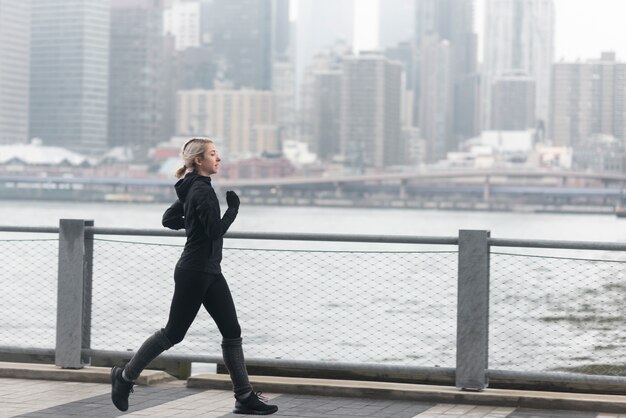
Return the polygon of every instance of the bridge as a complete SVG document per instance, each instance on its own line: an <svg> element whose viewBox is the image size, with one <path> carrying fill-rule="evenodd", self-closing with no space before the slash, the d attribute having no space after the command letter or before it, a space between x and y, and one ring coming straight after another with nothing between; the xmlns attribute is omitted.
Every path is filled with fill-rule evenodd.
<svg viewBox="0 0 626 418"><path fill-rule="evenodd" d="M564 206L594 208L601 212L612 212L615 207L624 205L626 174L577 172L569 171L470 170L428 171L343 176L235 179L215 177L214 184L217 189L236 189L245 202L259 204L280 204L346 206L384 206L434 208L511 210L511 206L529 205L550 206L557 211ZM0 198L71 200L171 201L176 198L172 187L176 179L44 177L6 175L0 177Z"/></svg>

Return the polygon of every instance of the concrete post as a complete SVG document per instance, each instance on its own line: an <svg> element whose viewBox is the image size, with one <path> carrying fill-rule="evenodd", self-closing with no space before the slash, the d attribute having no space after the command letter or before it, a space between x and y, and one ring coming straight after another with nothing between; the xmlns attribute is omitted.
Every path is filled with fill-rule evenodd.
<svg viewBox="0 0 626 418"><path fill-rule="evenodd" d="M59 231L58 287L57 298L57 316L55 360L55 365L65 368L83 368L81 359L82 337L85 261L85 220L61 219Z"/></svg>
<svg viewBox="0 0 626 418"><path fill-rule="evenodd" d="M93 265L93 234L85 234L84 244L85 246L84 271L83 278L83 295L82 330L82 348L87 349L91 348L91 324L92 302ZM86 356L82 356L81 359L82 363L87 365L90 364L90 357ZM93 220L86 220L84 223L85 227L93 227L95 224Z"/></svg>
<svg viewBox="0 0 626 418"><path fill-rule="evenodd" d="M490 235L490 231L460 230L459 235L458 290L457 318L456 387L460 389L482 391L488 384L486 372L488 365L489 294L489 248L488 239Z"/></svg>

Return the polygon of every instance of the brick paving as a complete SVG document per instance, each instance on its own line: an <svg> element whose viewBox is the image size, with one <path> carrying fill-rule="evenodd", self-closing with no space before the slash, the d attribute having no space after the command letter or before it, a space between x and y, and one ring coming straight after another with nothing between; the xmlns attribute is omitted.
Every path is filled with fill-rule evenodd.
<svg viewBox="0 0 626 418"><path fill-rule="evenodd" d="M217 418L222 417L246 417L231 413L234 403L231 391L197 389L187 388L184 382L179 381L150 386L136 386L131 398L129 411L123 412L117 410L110 401L109 384L0 378L0 417L56 418L79 417L187 417ZM279 412L273 417L350 418L363 417L392 418L453 418L457 417L478 418L626 418L626 414L618 414L534 409L523 408L445 404L391 400L286 394L265 394L279 406Z"/></svg>

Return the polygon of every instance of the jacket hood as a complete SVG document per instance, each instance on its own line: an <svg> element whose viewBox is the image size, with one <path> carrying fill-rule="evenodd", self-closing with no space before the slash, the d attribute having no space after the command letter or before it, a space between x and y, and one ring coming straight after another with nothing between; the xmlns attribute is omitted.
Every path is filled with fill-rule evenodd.
<svg viewBox="0 0 626 418"><path fill-rule="evenodd" d="M202 176L195 172L188 173L181 179L175 184L175 190L178 197L181 202L184 202L193 184L197 181L202 181L206 182L210 184L211 180L210 177Z"/></svg>

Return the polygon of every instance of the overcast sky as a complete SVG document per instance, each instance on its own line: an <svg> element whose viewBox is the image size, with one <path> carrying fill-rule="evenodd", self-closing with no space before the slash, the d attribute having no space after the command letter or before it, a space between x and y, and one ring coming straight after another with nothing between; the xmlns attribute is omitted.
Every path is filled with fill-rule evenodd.
<svg viewBox="0 0 626 418"><path fill-rule="evenodd" d="M612 50L616 52L619 60L626 61L626 0L555 0L556 16L556 49L555 60L563 59L570 61L580 58L584 60L599 57L601 50ZM355 50L360 50L376 48L378 36L377 29L377 17L378 0L355 0L356 7L355 28ZM484 4L485 0L477 0L476 29L482 42ZM297 14L297 7L293 13Z"/></svg>

